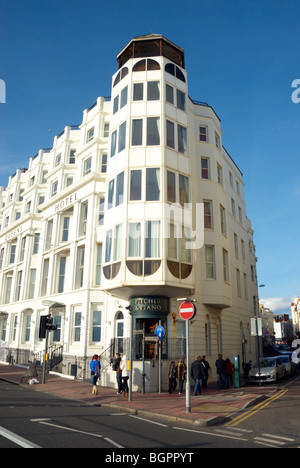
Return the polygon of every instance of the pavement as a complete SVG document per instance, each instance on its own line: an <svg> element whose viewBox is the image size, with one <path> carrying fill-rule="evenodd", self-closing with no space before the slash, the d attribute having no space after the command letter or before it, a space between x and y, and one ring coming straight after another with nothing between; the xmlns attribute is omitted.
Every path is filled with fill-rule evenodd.
<svg viewBox="0 0 300 468"><path fill-rule="evenodd" d="M236 415L266 399L270 398L279 388L271 386L260 387L256 386L243 387L239 389L217 390L215 381L208 384L208 388L204 389L201 396L191 397L191 412L187 413L185 395L171 394L167 392L161 393L148 393L144 395L133 391L131 402L116 394L116 389L98 386L98 396L92 395L92 384L68 378L61 375L49 373L46 377L46 383L29 386L25 378L21 384L21 378L25 375L26 369L0 363L0 379L20 385L25 385L33 391L39 391L91 405L111 408L117 411L126 412L144 417L167 418L173 421L178 421L194 425L205 426L210 426L224 423L231 420ZM42 381L41 374L37 380Z"/></svg>

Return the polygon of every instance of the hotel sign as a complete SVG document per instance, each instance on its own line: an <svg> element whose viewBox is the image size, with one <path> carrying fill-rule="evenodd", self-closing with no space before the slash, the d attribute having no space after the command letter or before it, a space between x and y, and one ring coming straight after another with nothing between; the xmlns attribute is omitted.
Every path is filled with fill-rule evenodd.
<svg viewBox="0 0 300 468"><path fill-rule="evenodd" d="M21 234L22 234L23 230L23 226L19 226L19 227L15 229L9 233L5 236L5 241L7 241L16 237Z"/></svg>
<svg viewBox="0 0 300 468"><path fill-rule="evenodd" d="M67 197L63 200L55 205L55 212L58 212L73 204L78 201L78 197L77 193L76 193Z"/></svg>

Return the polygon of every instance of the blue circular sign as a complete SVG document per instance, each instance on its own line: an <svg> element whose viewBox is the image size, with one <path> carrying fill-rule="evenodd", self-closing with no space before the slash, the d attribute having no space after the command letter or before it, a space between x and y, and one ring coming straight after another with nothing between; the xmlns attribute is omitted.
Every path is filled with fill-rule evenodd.
<svg viewBox="0 0 300 468"><path fill-rule="evenodd" d="M159 339L163 339L165 335L165 330L162 326L158 326L155 330L155 334Z"/></svg>

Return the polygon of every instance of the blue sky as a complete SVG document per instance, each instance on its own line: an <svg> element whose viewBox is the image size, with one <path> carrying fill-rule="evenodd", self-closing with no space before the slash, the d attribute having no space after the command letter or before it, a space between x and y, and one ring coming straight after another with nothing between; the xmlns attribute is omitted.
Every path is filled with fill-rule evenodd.
<svg viewBox="0 0 300 468"><path fill-rule="evenodd" d="M39 149L52 146L54 135L59 134L66 125L75 125L81 122L83 110L93 104L99 95L110 96L111 75L117 70L116 56L132 37L150 33L160 33L186 50L186 66L189 76L189 92L192 99L208 102L222 119L223 144L244 174L247 213L252 222L257 246L259 284L266 284L260 294L276 313L284 311L290 312L289 304L292 298L300 295L300 215L300 105L292 102L292 82L300 77L300 0L188 0L182 1L104 0L0 0L0 78L6 82L6 104L0 103L0 185L7 185L8 178L17 168L26 166L29 158L37 153Z"/></svg>

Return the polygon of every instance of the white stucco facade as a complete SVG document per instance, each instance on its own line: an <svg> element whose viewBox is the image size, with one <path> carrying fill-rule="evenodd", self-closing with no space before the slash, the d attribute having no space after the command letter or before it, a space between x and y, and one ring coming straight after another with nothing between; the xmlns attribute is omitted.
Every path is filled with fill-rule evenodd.
<svg viewBox="0 0 300 468"><path fill-rule="evenodd" d="M36 359L42 356L44 342L38 338L40 315L50 310L58 329L51 337L51 346L62 349L63 360L56 369L66 374L77 373L78 378L88 374L89 359L95 353L102 355L104 366L103 382L113 387L116 378L108 366L113 350L127 351L126 339L130 333L130 317L127 308L130 303L133 309L135 331L145 327L147 338L145 349L147 385L153 389L157 387L157 343L151 340L155 326L160 322L165 326L167 337L163 348L164 366L168 366L169 360L184 357L184 325L179 315L177 297L191 297L197 300L197 314L191 326L191 355L205 354L212 367L219 351L225 358L240 355L242 360L254 359L255 347L250 329L250 320L258 311L255 249L251 224L247 217L242 173L223 146L220 118L208 104L194 102L188 95L188 76L185 67L183 50L158 34L133 39L118 56L119 67L112 79L111 99L99 98L93 107L84 111L82 123L77 127L67 127L55 139L51 149L41 151L29 161L28 169L18 171L0 193L0 279L1 283L0 312L0 339L7 343L8 355L17 360L18 350L34 354ZM141 369L141 341L136 334L134 346L135 369ZM197 233L192 250L187 242L192 231ZM140 387L140 372L136 372L134 385Z"/></svg>

